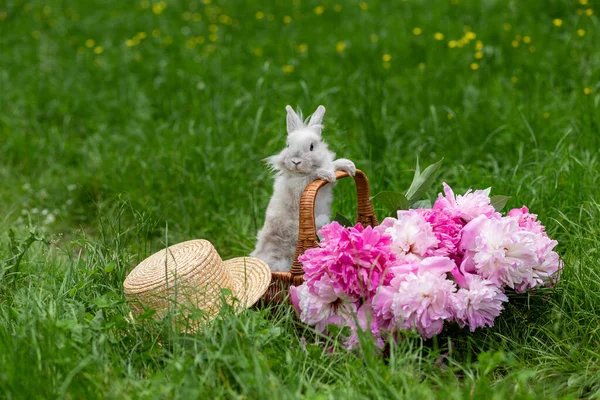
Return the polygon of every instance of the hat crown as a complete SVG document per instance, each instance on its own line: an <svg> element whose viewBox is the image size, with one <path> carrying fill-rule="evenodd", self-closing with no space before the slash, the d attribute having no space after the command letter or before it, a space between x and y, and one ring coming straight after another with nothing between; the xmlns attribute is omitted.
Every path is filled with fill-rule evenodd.
<svg viewBox="0 0 600 400"><path fill-rule="evenodd" d="M232 289L233 283L220 256L212 244L206 240L191 240L173 245L154 254L144 260L133 269L124 282L125 294L135 294L163 287L175 286L189 280L191 275L195 284L200 283L197 287L217 285L222 288Z"/></svg>

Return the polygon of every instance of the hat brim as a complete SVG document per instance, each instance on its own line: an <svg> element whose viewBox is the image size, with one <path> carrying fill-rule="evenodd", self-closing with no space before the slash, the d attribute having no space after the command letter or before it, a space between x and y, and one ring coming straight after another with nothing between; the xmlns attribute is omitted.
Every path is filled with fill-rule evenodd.
<svg viewBox="0 0 600 400"><path fill-rule="evenodd" d="M225 266L233 282L232 294L239 302L239 311L250 307L256 303L264 294L267 290L271 281L271 271L268 265L261 260L253 257L239 257L224 261Z"/></svg>

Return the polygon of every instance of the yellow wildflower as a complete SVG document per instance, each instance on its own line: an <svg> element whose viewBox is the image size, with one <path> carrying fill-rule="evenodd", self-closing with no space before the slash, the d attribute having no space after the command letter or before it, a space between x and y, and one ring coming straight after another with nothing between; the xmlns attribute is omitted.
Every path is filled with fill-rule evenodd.
<svg viewBox="0 0 600 400"><path fill-rule="evenodd" d="M470 32L466 32L465 37L468 40L472 40L476 38L476 34L474 32L468 31Z"/></svg>
<svg viewBox="0 0 600 400"><path fill-rule="evenodd" d="M152 10L155 15L160 15L164 10L167 6L167 4L165 1L161 1L152 5Z"/></svg>
<svg viewBox="0 0 600 400"><path fill-rule="evenodd" d="M519 42L517 40L513 40L511 43L512 47L517 48L519 46Z"/></svg>
<svg viewBox="0 0 600 400"><path fill-rule="evenodd" d="M263 19L265 15L264 12L260 11L257 11L255 14L256 19L261 20Z"/></svg>
<svg viewBox="0 0 600 400"><path fill-rule="evenodd" d="M578 36L583 37L585 34L585 30L581 29L578 29L577 32Z"/></svg>
<svg viewBox="0 0 600 400"><path fill-rule="evenodd" d="M387 54L383 54L382 59L384 62L388 62L391 61L392 57L391 55L386 53Z"/></svg>
<svg viewBox="0 0 600 400"><path fill-rule="evenodd" d="M172 44L173 38L171 36L167 36L163 41L163 45L166 46L170 46L168 45Z"/></svg>
<svg viewBox="0 0 600 400"><path fill-rule="evenodd" d="M481 40L477 40L476 45L475 47L477 51L481 51L483 49L483 45L484 46L482 41Z"/></svg>
<svg viewBox="0 0 600 400"><path fill-rule="evenodd" d="M587 5L588 4L588 0L579 0L579 4L583 5Z"/></svg>
<svg viewBox="0 0 600 400"><path fill-rule="evenodd" d="M218 39L218 35L215 33L211 33L209 36L209 40L212 42L216 42Z"/></svg>
<svg viewBox="0 0 600 400"><path fill-rule="evenodd" d="M186 48L190 49L194 47L195 45L196 44L194 39L192 38L187 40L185 45L186 47Z"/></svg>
<svg viewBox="0 0 600 400"><path fill-rule="evenodd" d="M594 13L592 8L589 8L585 10L585 12L586 16L590 16L594 14L592 13Z"/></svg>
<svg viewBox="0 0 600 400"><path fill-rule="evenodd" d="M200 13L194 13L192 16L193 21L197 22L201 20L202 18L202 14ZM220 17L229 18L225 15L221 15Z"/></svg>
<svg viewBox="0 0 600 400"><path fill-rule="evenodd" d="M87 41L86 39L85 45L89 48L90 48L94 47L95 43L96 42L92 39L88 39Z"/></svg>
<svg viewBox="0 0 600 400"><path fill-rule="evenodd" d="M96 46L94 49L94 53L100 55L98 54L102 54L104 52L104 48L101 46Z"/></svg>
<svg viewBox="0 0 600 400"><path fill-rule="evenodd" d="M544 112L543 114L543 118L548 119L550 115L548 112Z"/></svg>
<svg viewBox="0 0 600 400"><path fill-rule="evenodd" d="M419 27L416 27L412 29L412 33L415 35L421 35L422 31L423 30Z"/></svg>
<svg viewBox="0 0 600 400"><path fill-rule="evenodd" d="M306 53L308 49L308 45L306 43L302 43L298 45L298 52L301 53Z"/></svg>
<svg viewBox="0 0 600 400"><path fill-rule="evenodd" d="M434 35L434 39L440 41L444 40L444 34L440 32L436 32Z"/></svg>
<svg viewBox="0 0 600 400"><path fill-rule="evenodd" d="M517 83L518 81L518 77L514 76L511 78L511 80L513 83Z"/></svg>
<svg viewBox="0 0 600 400"><path fill-rule="evenodd" d="M282 68L283 72L287 74L288 74L294 71L294 66L292 65L284 65Z"/></svg>
<svg viewBox="0 0 600 400"><path fill-rule="evenodd" d="M483 52L479 51L475 53L474 57L477 59L482 59L484 56Z"/></svg>
<svg viewBox="0 0 600 400"><path fill-rule="evenodd" d="M528 36L524 36L523 38L523 42L527 44L531 42L531 38Z"/></svg>
<svg viewBox="0 0 600 400"><path fill-rule="evenodd" d="M505 23L504 26L503 25L505 31L510 31L512 28L511 24L507 23Z"/></svg>
<svg viewBox="0 0 600 400"><path fill-rule="evenodd" d="M136 36L140 39L145 39L147 36L148 35L144 32L139 32Z"/></svg>
<svg viewBox="0 0 600 400"><path fill-rule="evenodd" d="M183 14L183 19L187 21L191 20L192 18L192 13L188 11L185 11Z"/></svg>
<svg viewBox="0 0 600 400"><path fill-rule="evenodd" d="M284 16L283 21L286 24L288 24L292 22L292 18L289 16Z"/></svg>
<svg viewBox="0 0 600 400"><path fill-rule="evenodd" d="M132 47L136 45L137 44L134 40L130 39L127 39L125 42L126 46L128 47Z"/></svg>
<svg viewBox="0 0 600 400"><path fill-rule="evenodd" d="M533 53L537 50L536 49L535 46L530 46L529 49L530 52Z"/></svg>
<svg viewBox="0 0 600 400"><path fill-rule="evenodd" d="M453 48L457 47L457 42L454 40L452 40L448 42L448 46L451 48Z"/></svg>
<svg viewBox="0 0 600 400"><path fill-rule="evenodd" d="M586 95L590 95L592 93L592 89L588 87L587 87L583 89L584 94Z"/></svg>
<svg viewBox="0 0 600 400"><path fill-rule="evenodd" d="M324 12L324 7L320 5L316 7L315 6L314 13L317 15L322 15Z"/></svg>
<svg viewBox="0 0 600 400"><path fill-rule="evenodd" d="M261 48L253 48L252 51L255 56L261 57L263 54L263 49Z"/></svg>
<svg viewBox="0 0 600 400"><path fill-rule="evenodd" d="M359 6L361 10L366 11L368 8L368 4L365 2L361 2Z"/></svg>
<svg viewBox="0 0 600 400"><path fill-rule="evenodd" d="M479 68L479 64L477 63L471 63L470 68L475 71L476 70L480 69Z"/></svg>
<svg viewBox="0 0 600 400"><path fill-rule="evenodd" d="M450 120L454 118L453 114L451 113L447 113L447 118Z"/></svg>
<svg viewBox="0 0 600 400"><path fill-rule="evenodd" d="M337 12L341 12L342 10L342 6L341 4L337 4L334 6L334 10Z"/></svg>
<svg viewBox="0 0 600 400"><path fill-rule="evenodd" d="M346 46L345 42L338 42L336 45L336 50L338 53L342 53L345 50Z"/></svg>
<svg viewBox="0 0 600 400"><path fill-rule="evenodd" d="M150 7L150 2L147 0L143 0L140 2L140 6L142 9L146 9Z"/></svg>
<svg viewBox="0 0 600 400"><path fill-rule="evenodd" d="M7 12L5 11L0 11L0 22L4 21L5 20L7 16Z"/></svg>
<svg viewBox="0 0 600 400"><path fill-rule="evenodd" d="M152 32L152 36L155 37L159 37L160 35L160 30L158 29L154 29Z"/></svg>
<svg viewBox="0 0 600 400"><path fill-rule="evenodd" d="M379 38L377 34L371 34L370 37L371 42L375 43L378 42Z"/></svg>
<svg viewBox="0 0 600 400"><path fill-rule="evenodd" d="M426 65L425 63L421 62L418 65L418 69L422 70L425 69Z"/></svg>
<svg viewBox="0 0 600 400"><path fill-rule="evenodd" d="M562 19L557 18L552 20L553 24L557 27L560 27L561 26L563 22Z"/></svg>
<svg viewBox="0 0 600 400"><path fill-rule="evenodd" d="M216 33L218 30L218 26L214 24L210 24L212 25L209 25L209 32L214 33Z"/></svg>

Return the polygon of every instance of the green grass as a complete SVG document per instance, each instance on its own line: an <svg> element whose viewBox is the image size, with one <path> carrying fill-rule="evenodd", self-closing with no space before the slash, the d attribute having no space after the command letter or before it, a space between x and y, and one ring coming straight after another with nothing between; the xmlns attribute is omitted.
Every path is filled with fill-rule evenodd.
<svg viewBox="0 0 600 400"><path fill-rule="evenodd" d="M449 398L600 398L600 190L599 131L600 75L598 1L581 6L577 1L367 1L365 11L357 1L336 2L272 1L167 2L165 10L150 2L49 0L45 2L3 0L0 5L0 395L5 398ZM509 208L526 204L547 226L565 263L562 279L555 289L513 298L494 328L469 333L452 327L435 340L424 342L412 334L390 349L389 357L378 356L367 339L357 352L347 353L334 339L320 338L296 321L290 308L252 309L237 317L227 313L193 337L174 333L167 322L144 321L133 326L125 318L128 312L121 283L135 264L165 244L195 238L209 238L225 259L251 251L271 192L271 176L261 160L284 147L285 104L301 106L307 114L323 103L327 108L325 138L338 155L352 159L369 176L373 191L407 189L418 156L424 165L444 157L443 172L430 197L447 182L458 191L493 186L493 193L510 195ZM352 217L354 206L352 183L344 181L337 186L334 211ZM461 40L469 29L477 36L467 43ZM478 39L483 43L480 60L476 56Z"/></svg>

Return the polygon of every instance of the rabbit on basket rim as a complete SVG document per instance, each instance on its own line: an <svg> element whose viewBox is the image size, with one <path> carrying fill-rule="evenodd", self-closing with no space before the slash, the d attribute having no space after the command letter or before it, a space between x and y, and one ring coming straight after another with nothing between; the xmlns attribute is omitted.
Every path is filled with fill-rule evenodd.
<svg viewBox="0 0 600 400"><path fill-rule="evenodd" d="M321 104L312 116L303 121L301 114L295 112L289 104L286 108L287 114L287 146L279 153L267 158L267 162L276 172L273 194L267 207L264 225L257 235L257 245L251 256L265 261L272 271L289 271L292 263L298 237L300 198L307 185L318 178L330 182L318 192L315 202L315 219L317 230L330 221L333 182L336 181L335 171L345 171L353 177L356 171L354 163L346 158L335 159L335 155L322 140L323 120L326 109Z"/></svg>

